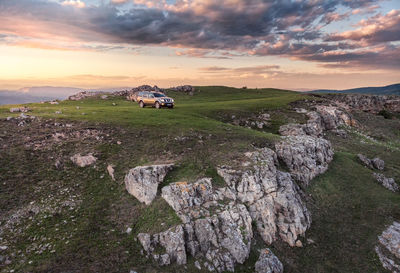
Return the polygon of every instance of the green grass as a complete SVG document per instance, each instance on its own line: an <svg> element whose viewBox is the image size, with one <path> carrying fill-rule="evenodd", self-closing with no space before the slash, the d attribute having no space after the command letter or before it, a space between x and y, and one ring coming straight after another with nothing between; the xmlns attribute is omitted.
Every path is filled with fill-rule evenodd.
<svg viewBox="0 0 400 273"><path fill-rule="evenodd" d="M0 213L4 215L38 200L63 200L68 197L59 192L65 187L82 202L77 210L62 210L56 213L41 212L31 218L25 217L15 231L0 235L11 243L9 251L18 256L22 262L5 267L20 272L55 272L68 271L91 272L128 272L133 269L139 272L197 272L190 257L187 267L172 266L160 268L141 255L141 246L135 239L139 232L157 233L180 223L180 219L159 195L150 206L146 206L127 193L124 186L124 177L128 170L139 165L168 162L174 162L176 166L167 176L161 186L180 181L192 182L201 177L211 177L215 187L224 186L224 180L217 175L216 166L240 163L244 152L260 147L271 147L280 137L276 134L280 125L290 122L305 122L304 117L290 109L289 104L309 97L295 92L271 89L238 89L218 86L202 87L192 96L171 91L167 94L176 100L176 109L139 108L137 104L118 97L111 97L106 100L94 98L77 101L62 101L59 105L41 104L28 104L33 111L29 114L42 117L42 122L20 126L1 120L0 140L3 149L0 153ZM380 156L386 163L385 174L400 180L399 158L398 143L400 125L397 119L381 119L361 113L356 117L364 123L363 132L376 138L379 142L364 141L359 135L350 133L348 138L343 139L331 134L327 136L334 145L336 153L328 171L315 179L307 190L307 204L312 213L313 224L305 236L314 240L316 244L307 244L304 238L304 248L291 248L279 241L269 246L285 265L285 272L384 272L373 250L379 233L395 219L400 219L400 195L389 192L374 181L372 171L361 166L356 158L356 153L363 153L370 157ZM99 129L102 139L70 139L57 143L51 142L53 133L67 131L54 125L55 121L74 124L74 130ZM232 114L239 118L253 117L261 112L270 113L272 120L266 130L254 130L230 124ZM256 233L249 260L237 267L236 272L253 272L260 249L267 247ZM78 152L94 152L98 160L96 167L78 168L70 162L69 157ZM34 242L34 237L43 237L55 247L55 254L47 251L41 254L26 251ZM11 106L0 106L0 117L17 116L8 111ZM112 181L105 170L108 164L114 165L116 181ZM37 141L47 142L43 148L35 149L27 144ZM53 166L56 159L60 159L64 166L58 170ZM128 227L132 228L130 235L125 232ZM379 130L373 129L379 120Z"/></svg>

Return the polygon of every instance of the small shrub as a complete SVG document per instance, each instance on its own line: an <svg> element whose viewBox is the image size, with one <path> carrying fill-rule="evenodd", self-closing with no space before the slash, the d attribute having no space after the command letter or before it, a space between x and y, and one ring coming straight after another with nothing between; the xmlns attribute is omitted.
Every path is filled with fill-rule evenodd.
<svg viewBox="0 0 400 273"><path fill-rule="evenodd" d="M390 112L386 110L382 110L377 114L382 116L386 119L392 119L393 117L393 113Z"/></svg>

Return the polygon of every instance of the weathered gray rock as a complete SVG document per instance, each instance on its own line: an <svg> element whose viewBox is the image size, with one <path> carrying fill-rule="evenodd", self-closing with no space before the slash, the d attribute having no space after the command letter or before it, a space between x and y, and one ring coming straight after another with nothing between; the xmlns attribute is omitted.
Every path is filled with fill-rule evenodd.
<svg viewBox="0 0 400 273"><path fill-rule="evenodd" d="M207 260L207 268L221 272L225 270L234 271L234 265L237 263L243 263L248 257L250 252L251 242L253 235L251 224L251 218L245 206L240 204L236 205L232 204L226 207L226 209L209 217L201 218L191 222L171 228L165 232L152 235L142 233L138 235L138 238L148 256L151 257L161 265L165 265L174 262L178 264L185 264L187 259L186 252L196 258L201 258ZM165 249L160 252L160 248Z"/></svg>
<svg viewBox="0 0 400 273"><path fill-rule="evenodd" d="M263 148L247 155L252 161L252 168L244 171L237 170L233 170L228 167L221 167L217 169L219 175L223 177L231 193L234 193L236 199L244 203L248 206L251 217L255 221L257 228L263 239L268 245L280 237L291 246L295 246L298 236L304 235L305 231L311 225L311 218L309 213L302 201L299 187L292 180L289 174L277 171L276 167L277 161L277 156L271 149ZM226 194L225 197L229 198Z"/></svg>
<svg viewBox="0 0 400 273"><path fill-rule="evenodd" d="M167 265L171 263L171 262L175 262L180 265L186 264L187 260L185 245L184 235L184 231L182 225L178 225L167 230L167 231L152 235L147 234L143 233L138 234L138 238L143 248L150 257L150 255L161 265ZM163 248L164 253L155 253L156 249L159 252L159 247Z"/></svg>
<svg viewBox="0 0 400 273"><path fill-rule="evenodd" d="M255 272L260 273L283 273L283 266L279 259L274 255L270 249L266 248L266 249L261 250L260 256L255 265Z"/></svg>
<svg viewBox="0 0 400 273"><path fill-rule="evenodd" d="M192 220L201 217L210 216L208 208L217 205L216 200L220 199L213 191L211 180L210 178L203 178L193 183L181 182L172 183L162 188L162 196L166 201L175 211L184 223L190 222Z"/></svg>
<svg viewBox="0 0 400 273"><path fill-rule="evenodd" d="M97 160L98 159L91 154L85 155L87 156L81 156L80 154L76 154L70 158L73 163L80 167L85 167L94 164Z"/></svg>
<svg viewBox="0 0 400 273"><path fill-rule="evenodd" d="M129 170L128 174L125 177L125 182L126 188L129 193L134 196L141 202L143 202L148 206L156 196L159 183L163 181L167 173L173 168L173 164L163 164L161 165L139 166Z"/></svg>
<svg viewBox="0 0 400 273"><path fill-rule="evenodd" d="M386 229L378 238L378 245L374 248L384 268L393 272L400 272L400 223L396 222L392 222L394 223Z"/></svg>
<svg viewBox="0 0 400 273"><path fill-rule="evenodd" d="M286 164L294 178L307 186L311 180L318 175L324 173L328 168L328 164L332 161L334 152L331 143L326 139L309 136L286 136L282 141L275 144L276 153L281 160Z"/></svg>
<svg viewBox="0 0 400 273"><path fill-rule="evenodd" d="M306 133L304 129L304 125L298 124L291 123L284 125L280 126L279 131L280 135L284 136L297 135L306 135Z"/></svg>
<svg viewBox="0 0 400 273"><path fill-rule="evenodd" d="M385 165L383 160L379 158L373 158L371 161L374 168L380 170L384 170L384 167Z"/></svg>
<svg viewBox="0 0 400 273"><path fill-rule="evenodd" d="M397 192L399 191L399 187L393 178L387 178L385 175L377 173L373 173L373 175L378 182L379 183L383 186L389 190L393 192Z"/></svg>
<svg viewBox="0 0 400 273"><path fill-rule="evenodd" d="M360 161L367 167L371 169L385 170L384 169L384 161L381 159L376 157L372 159L370 159L365 156L361 154L358 154L357 156Z"/></svg>
<svg viewBox="0 0 400 273"><path fill-rule="evenodd" d="M400 112L400 100L399 96L390 96L372 95L350 94L336 94L334 95L327 95L326 97L334 102L338 105L346 108L350 110L369 111L367 112L377 113L382 110L387 110L395 112Z"/></svg>

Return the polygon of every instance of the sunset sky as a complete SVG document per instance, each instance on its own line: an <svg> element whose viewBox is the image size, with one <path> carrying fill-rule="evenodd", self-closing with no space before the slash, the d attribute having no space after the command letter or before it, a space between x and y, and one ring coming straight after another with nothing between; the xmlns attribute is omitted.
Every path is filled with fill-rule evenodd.
<svg viewBox="0 0 400 273"><path fill-rule="evenodd" d="M148 84L168 87L182 84L263 87L272 87L298 90L323 88L340 89L364 86L378 86L400 82L400 0L328 0L276 0L272 1L250 0L158 0L154 1L138 0L0 0L0 90L16 90L23 87L48 85L93 88L127 87Z"/></svg>

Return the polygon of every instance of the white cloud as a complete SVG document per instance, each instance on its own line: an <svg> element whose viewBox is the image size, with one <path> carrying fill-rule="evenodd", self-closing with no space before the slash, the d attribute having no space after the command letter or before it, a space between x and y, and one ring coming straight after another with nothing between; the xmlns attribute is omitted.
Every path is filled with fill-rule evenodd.
<svg viewBox="0 0 400 273"><path fill-rule="evenodd" d="M81 8L85 7L85 3L80 0L67 0L62 2L62 5L69 6L78 7L76 8Z"/></svg>

